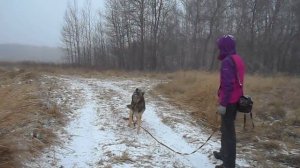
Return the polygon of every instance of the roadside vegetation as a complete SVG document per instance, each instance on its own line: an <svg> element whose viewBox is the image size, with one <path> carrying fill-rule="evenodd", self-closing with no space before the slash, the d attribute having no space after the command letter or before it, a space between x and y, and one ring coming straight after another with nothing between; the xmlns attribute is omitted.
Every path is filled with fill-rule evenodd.
<svg viewBox="0 0 300 168"><path fill-rule="evenodd" d="M61 112L56 104L50 101L51 94L51 90L55 89L55 82L47 81L41 81L41 75L39 72L22 69L6 67L5 68L1 67L0 72L0 132L0 167L6 168L13 167L24 167L22 161L27 160L31 160L35 155L39 155L42 149L55 142L55 137L54 131L61 125L63 125L63 120L64 116Z"/></svg>
<svg viewBox="0 0 300 168"><path fill-rule="evenodd" d="M43 149L52 145L60 143L56 136L56 131L62 131L63 126L67 123L69 110L67 104L69 100L58 100L62 103L57 104L56 98L62 98L60 90L62 86L54 79L45 77L45 75L51 76L66 75L83 76L81 77L92 78L120 77L129 78L133 76L139 76L143 78L144 74L139 72L131 72L131 73L119 71L101 71L88 68L76 68L68 66L49 64L41 64L29 62L21 63L0 63L0 150L0 168L21 167L26 167L24 160L29 162L36 156L42 154ZM121 160L124 158L122 154ZM151 75L145 75L150 77Z"/></svg>
<svg viewBox="0 0 300 168"><path fill-rule="evenodd" d="M300 100L300 78L296 77L280 75L271 76L247 75L245 83L245 93L252 96L254 100L254 107L253 111L255 128L252 129L251 121L249 115L247 117L246 129L243 129L243 115L239 113L236 120L237 142L238 140L237 148L239 153L253 153L248 157L262 167L278 167L287 166L296 167L300 165ZM190 108L191 114L195 118L202 124L206 125L210 128L214 128L218 125L219 121L216 122L217 92L219 84L219 77L217 73L213 73L192 71L180 72L172 73L167 75L169 82L163 83L157 86L157 91L169 98L169 101L183 107Z"/></svg>
<svg viewBox="0 0 300 168"><path fill-rule="evenodd" d="M23 159L29 160L32 156L40 154L42 149L56 142L55 135L55 131L65 124L67 107L59 105L52 101L55 93L59 95L59 92L52 92L59 89L59 84L54 80L44 78L45 73L51 76L60 75L76 75L91 78L119 77L124 78L139 77L143 78L161 80L160 84L155 89L154 94L159 94L167 98L169 102L187 110L193 118L197 119L199 125L205 126L209 129L216 129L220 119L216 116L217 98L217 91L219 84L219 77L218 73L211 72L189 71L180 71L172 73L150 73L115 71L102 71L80 68L63 68L59 66L47 66L29 65L18 65L19 69L1 66L0 71L0 125L1 129L0 134L0 167L20 167ZM255 128L252 129L251 121L249 116L247 116L246 129L243 129L243 114L238 114L236 122L237 144L238 153L248 157L261 167L282 167L286 166L297 167L300 163L300 78L295 76L277 75L273 76L247 75L245 83L245 93L252 96L254 100L254 107L253 111Z"/></svg>

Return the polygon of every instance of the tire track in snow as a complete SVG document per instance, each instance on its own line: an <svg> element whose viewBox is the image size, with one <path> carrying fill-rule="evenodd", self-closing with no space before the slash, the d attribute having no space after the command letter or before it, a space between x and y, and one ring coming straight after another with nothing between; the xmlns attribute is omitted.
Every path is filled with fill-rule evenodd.
<svg viewBox="0 0 300 168"><path fill-rule="evenodd" d="M172 125L166 124L162 122L163 116L174 117L178 117L177 112L182 119L182 112L178 112L178 109L165 102L158 102L147 94L150 89L158 83L158 81L139 79L126 80L117 78L107 79L92 79L69 77L59 78L70 86L70 90L81 90L81 95L74 94L73 96L82 96L83 99L81 107L77 104L72 105L80 108L74 110L75 117L66 128L67 134L72 135L69 139L61 138L64 142L64 147L56 146L52 149L45 152L44 156L38 159L39 164L43 167L61 167L154 167L209 167L214 167L217 161L210 158L208 154L220 144L213 142L209 145L204 147L204 151L200 151L188 156L181 156L174 153L159 144L146 133L142 129L139 135L136 133L136 129L129 128L126 121L122 119L128 116L129 111L126 108L126 104L130 103L132 91L137 87L142 88L146 90L146 111L144 112L142 126L150 131L157 138L169 146L180 152L189 152L195 149L198 145L188 143L184 137L185 134L192 135L194 139L201 135L201 142L208 136L203 130L192 125L188 122L181 121L180 123ZM187 114L183 120L190 119Z"/></svg>
<svg viewBox="0 0 300 168"><path fill-rule="evenodd" d="M161 118L158 117L157 113L162 112L157 110L156 105L151 102L147 102L146 98L146 111L144 112L142 125L148 129L161 140L173 148L178 151L189 152L195 149L195 147L190 146L182 137L176 133L168 126L161 122ZM159 166L175 166L174 163L183 167L214 167L212 161L208 158L206 154L198 153L198 152L192 155L186 156L181 156L173 153L164 147L161 146L154 141L150 136L143 132L143 134L139 135L138 140L147 141L155 144L153 148L164 152L165 158L169 158L169 162L161 163L163 165L156 165ZM118 93L119 98L119 102L114 104L121 104L121 107L115 107L120 110L117 114L121 114L122 109L124 109L126 102L130 102L130 98L131 92L137 87L142 87L132 81L119 81L115 85L111 82L106 82L98 83L99 88L107 88L116 93ZM152 84L147 82L148 86L149 87L145 89L150 89L153 85L153 81ZM127 133L132 134L136 134L136 130ZM129 150L131 155L134 155L134 150ZM121 115L127 115L128 113L126 112ZM147 84L145 83L141 85L143 86ZM162 155L159 157L163 157ZM125 127L125 125L122 126Z"/></svg>

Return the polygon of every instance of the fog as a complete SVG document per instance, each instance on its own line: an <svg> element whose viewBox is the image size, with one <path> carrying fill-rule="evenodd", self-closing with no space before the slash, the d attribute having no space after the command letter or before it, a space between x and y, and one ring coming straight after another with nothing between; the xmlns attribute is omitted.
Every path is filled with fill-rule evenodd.
<svg viewBox="0 0 300 168"><path fill-rule="evenodd" d="M67 8L68 3L73 3L73 0L25 0L0 0L0 44L7 44L7 43L31 45L38 46L44 46L57 47L61 45L60 38L60 33L66 8ZM104 8L104 0L92 0L93 10L102 9ZM79 7L84 5L85 0L77 0Z"/></svg>

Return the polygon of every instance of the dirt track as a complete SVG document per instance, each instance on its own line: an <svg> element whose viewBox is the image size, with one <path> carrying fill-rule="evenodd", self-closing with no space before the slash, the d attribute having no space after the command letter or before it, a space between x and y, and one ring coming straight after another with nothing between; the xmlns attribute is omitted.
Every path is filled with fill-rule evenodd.
<svg viewBox="0 0 300 168"><path fill-rule="evenodd" d="M204 142L209 136L188 114L168 103L163 97L159 96L153 97L149 92L159 81L140 78L132 79L117 78L99 79L93 79L65 76L60 77L49 77L62 82L61 99L73 99L67 104L71 110L70 113L70 120L64 131L58 131L57 133L63 143L59 145L55 145L44 151L42 156L27 164L29 167L200 167L213 167L217 164L222 163L213 158L210 153L214 150L217 150L220 145L218 141L215 137L197 153L187 156L183 156L176 154L162 146L149 136L143 129L138 136L135 129L129 128L124 118L128 117L128 111L126 108L126 104L130 103L130 97L134 89L138 87L145 90L146 110L143 116L142 126L151 132L155 137L175 150L181 152L191 152ZM249 167L246 161L238 159L237 164L241 167Z"/></svg>

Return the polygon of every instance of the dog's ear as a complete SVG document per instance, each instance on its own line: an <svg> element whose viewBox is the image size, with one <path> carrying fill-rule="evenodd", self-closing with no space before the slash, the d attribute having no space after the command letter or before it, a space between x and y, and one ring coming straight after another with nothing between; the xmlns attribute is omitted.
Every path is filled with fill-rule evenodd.
<svg viewBox="0 0 300 168"><path fill-rule="evenodd" d="M132 107L129 103L129 105L127 105L127 108L132 109Z"/></svg>
<svg viewBox="0 0 300 168"><path fill-rule="evenodd" d="M142 94L143 97L145 93L145 92L141 92Z"/></svg>
<svg viewBox="0 0 300 168"><path fill-rule="evenodd" d="M137 88L136 87L135 92L138 92L140 90Z"/></svg>

